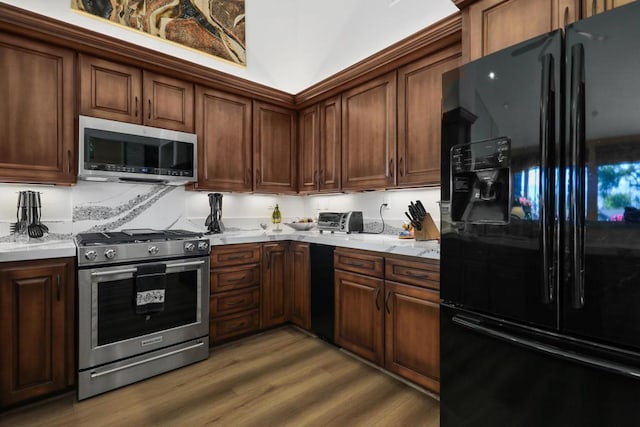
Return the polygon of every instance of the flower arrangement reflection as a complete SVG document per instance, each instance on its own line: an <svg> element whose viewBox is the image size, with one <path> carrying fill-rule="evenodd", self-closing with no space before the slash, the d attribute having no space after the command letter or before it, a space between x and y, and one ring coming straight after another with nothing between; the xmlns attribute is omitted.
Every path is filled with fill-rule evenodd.
<svg viewBox="0 0 640 427"><path fill-rule="evenodd" d="M511 216L514 217L525 220L532 220L532 204L531 200L521 196L517 196L519 197L514 197L512 201Z"/></svg>

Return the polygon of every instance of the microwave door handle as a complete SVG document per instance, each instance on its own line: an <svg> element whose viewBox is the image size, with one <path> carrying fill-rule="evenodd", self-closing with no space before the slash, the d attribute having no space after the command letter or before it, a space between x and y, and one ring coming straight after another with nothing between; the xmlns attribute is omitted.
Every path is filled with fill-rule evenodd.
<svg viewBox="0 0 640 427"><path fill-rule="evenodd" d="M572 288L571 303L573 308L579 309L584 306L585 293L584 286L584 242L585 238L584 219L585 180L584 161L585 116L584 69L584 48L582 44L576 44L571 49L571 80L570 119L570 167L571 171L570 180L570 215L572 237L571 241L573 290Z"/></svg>

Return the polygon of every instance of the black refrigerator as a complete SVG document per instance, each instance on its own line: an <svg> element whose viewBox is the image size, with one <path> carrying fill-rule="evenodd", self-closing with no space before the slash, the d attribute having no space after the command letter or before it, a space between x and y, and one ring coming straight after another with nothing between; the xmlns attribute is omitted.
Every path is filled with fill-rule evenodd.
<svg viewBox="0 0 640 427"><path fill-rule="evenodd" d="M443 75L441 248L441 426L638 426L640 417L640 3L632 3L484 57Z"/></svg>

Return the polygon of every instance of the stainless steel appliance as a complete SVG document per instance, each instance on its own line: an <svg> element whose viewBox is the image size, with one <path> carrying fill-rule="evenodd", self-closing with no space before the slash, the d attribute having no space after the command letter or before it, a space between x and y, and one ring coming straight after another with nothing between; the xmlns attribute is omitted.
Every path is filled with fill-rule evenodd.
<svg viewBox="0 0 640 427"><path fill-rule="evenodd" d="M223 195L220 193L209 193L208 196L209 197L210 213L205 221L205 225L208 229L209 233L218 234L224 232L224 226L222 222L222 201Z"/></svg>
<svg viewBox="0 0 640 427"><path fill-rule="evenodd" d="M310 270L311 284L310 288L311 296L311 302L310 306L311 316L311 330L319 337L331 343L334 343L334 320L335 310L334 303L335 299L334 280L334 255L335 247L333 246L312 243L310 246Z"/></svg>
<svg viewBox="0 0 640 427"><path fill-rule="evenodd" d="M441 426L625 426L638 425L637 406L640 390L640 230L638 216L640 205L640 123L638 119L640 38L640 3L632 3L473 61L443 76L441 262Z"/></svg>
<svg viewBox="0 0 640 427"><path fill-rule="evenodd" d="M318 216L318 221L317 226L320 232L327 231L335 232L336 231L349 233L356 232L363 232L363 216L361 211L350 211L341 213L335 212L320 212Z"/></svg>
<svg viewBox="0 0 640 427"><path fill-rule="evenodd" d="M110 181L156 183L180 185L197 180L197 136L193 134L85 116L79 116L79 161L78 178L93 181Z"/></svg>
<svg viewBox="0 0 640 427"><path fill-rule="evenodd" d="M117 232L80 234L75 238L78 251L78 397L79 400L208 358L209 308L209 241L197 233L179 230L160 231L140 229Z"/></svg>

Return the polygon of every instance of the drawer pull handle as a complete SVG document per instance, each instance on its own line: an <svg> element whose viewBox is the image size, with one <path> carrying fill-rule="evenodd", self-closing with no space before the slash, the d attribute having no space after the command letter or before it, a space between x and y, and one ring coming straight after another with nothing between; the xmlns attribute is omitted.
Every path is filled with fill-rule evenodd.
<svg viewBox="0 0 640 427"><path fill-rule="evenodd" d="M246 274L243 274L241 277L233 279L229 279L228 282L240 282L244 280L247 277Z"/></svg>
<svg viewBox="0 0 640 427"><path fill-rule="evenodd" d="M380 308L378 300L378 297L380 293L381 288L377 288L374 296L375 306L376 304L376 308L379 312Z"/></svg>
<svg viewBox="0 0 640 427"><path fill-rule="evenodd" d="M226 259L228 260L241 260L246 258L246 256L242 255L238 255L240 256L231 256Z"/></svg>
<svg viewBox="0 0 640 427"><path fill-rule="evenodd" d="M148 113L148 117L149 121L151 118L152 104L151 99L148 99L148 107L149 105L148 111L149 109Z"/></svg>
<svg viewBox="0 0 640 427"><path fill-rule="evenodd" d="M428 274L416 273L411 271L407 271L406 274L411 277L423 279L428 279L429 277L429 275Z"/></svg>
<svg viewBox="0 0 640 427"><path fill-rule="evenodd" d="M385 302L385 307L388 314L391 314L391 312L389 308L388 302L391 295L391 291L388 291L386 295Z"/></svg>
<svg viewBox="0 0 640 427"><path fill-rule="evenodd" d="M352 266L364 268L368 266L367 265L363 263L359 262L349 261L345 261L346 266L347 265L351 265Z"/></svg>
<svg viewBox="0 0 640 427"><path fill-rule="evenodd" d="M242 299L240 300L228 302L225 304L228 306L235 306L243 304L246 304L246 300L244 299Z"/></svg>

